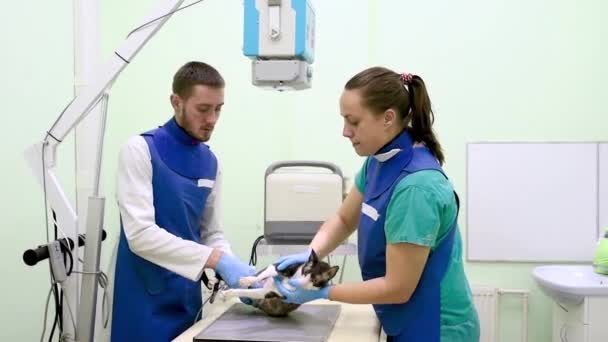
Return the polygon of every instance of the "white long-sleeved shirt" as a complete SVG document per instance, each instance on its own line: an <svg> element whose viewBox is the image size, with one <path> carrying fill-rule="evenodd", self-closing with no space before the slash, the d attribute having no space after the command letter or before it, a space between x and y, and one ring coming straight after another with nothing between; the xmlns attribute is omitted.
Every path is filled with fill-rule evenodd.
<svg viewBox="0 0 608 342"><path fill-rule="evenodd" d="M157 225L155 221L155 209L153 203L152 172L151 156L147 144L142 136L134 136L123 146L120 153L116 184L116 195L125 234L130 249L137 255L153 263L194 281L200 278L207 260L213 249L217 248L232 255L231 247L224 237L223 230L221 204L220 198L222 173L219 158L215 183L207 199L204 212L200 223L201 239L199 243L180 238Z"/></svg>

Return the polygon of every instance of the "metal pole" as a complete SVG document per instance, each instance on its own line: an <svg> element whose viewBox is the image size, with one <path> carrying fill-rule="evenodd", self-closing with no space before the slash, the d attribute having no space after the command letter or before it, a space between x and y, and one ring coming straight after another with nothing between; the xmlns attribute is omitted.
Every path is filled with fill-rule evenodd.
<svg viewBox="0 0 608 342"><path fill-rule="evenodd" d="M95 334L95 319L97 299L100 254L103 228L104 209L105 199L102 197L89 197L87 219L87 228L84 255L84 262L82 274L81 296L78 312L79 317L77 325L76 337L76 341L81 342L93 342Z"/></svg>

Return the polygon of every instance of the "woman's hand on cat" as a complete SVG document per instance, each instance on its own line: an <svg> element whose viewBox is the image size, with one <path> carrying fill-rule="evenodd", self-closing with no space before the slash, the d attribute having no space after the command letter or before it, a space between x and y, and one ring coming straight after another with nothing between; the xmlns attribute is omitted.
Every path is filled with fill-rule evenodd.
<svg viewBox="0 0 608 342"><path fill-rule="evenodd" d="M330 286L326 286L317 290L311 290L303 288L300 283L297 279L290 279L287 283L293 287L293 289L289 289L283 285L282 280L285 278L279 277L274 277L274 284L276 288L283 297L285 302L297 304L302 304L311 301L319 299L328 299L329 295L329 290Z"/></svg>
<svg viewBox="0 0 608 342"><path fill-rule="evenodd" d="M300 253L284 256L278 259L279 260L275 263L279 265L275 268L279 271L282 271L289 266L296 263L303 263L307 262L309 258L311 253L311 249L307 249L306 251Z"/></svg>

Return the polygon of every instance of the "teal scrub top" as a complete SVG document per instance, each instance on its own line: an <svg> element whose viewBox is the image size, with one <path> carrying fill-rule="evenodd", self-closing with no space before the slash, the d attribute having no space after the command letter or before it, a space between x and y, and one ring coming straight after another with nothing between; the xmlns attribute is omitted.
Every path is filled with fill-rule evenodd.
<svg viewBox="0 0 608 342"><path fill-rule="evenodd" d="M409 175L401 180L396 186L388 204L386 215L385 230L387 244L408 243L430 247L432 251L446 236L457 214L457 207L452 184L437 170L423 170ZM473 303L472 294L464 270L462 258L462 239L457 228L450 262L445 276L441 282L441 340L453 342L470 342L479 340L479 322L476 310ZM367 160L355 178L355 184L358 190L363 194L365 184Z"/></svg>

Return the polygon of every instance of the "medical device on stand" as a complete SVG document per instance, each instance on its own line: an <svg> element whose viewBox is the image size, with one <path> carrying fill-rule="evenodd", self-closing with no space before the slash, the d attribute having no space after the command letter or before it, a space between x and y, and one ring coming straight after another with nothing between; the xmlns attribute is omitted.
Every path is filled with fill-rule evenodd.
<svg viewBox="0 0 608 342"><path fill-rule="evenodd" d="M250 263L255 265L258 255L283 255L301 252L308 246L324 221L334 215L342 203L345 195L345 181L341 169L333 163L318 161L280 161L270 165L265 172L264 215L264 235L259 237L254 243ZM356 254L356 245L345 240L331 255L344 255L339 279L341 283L345 264L346 256Z"/></svg>
<svg viewBox="0 0 608 342"><path fill-rule="evenodd" d="M100 274L99 265L103 226L105 198L99 195L99 183L108 92L118 76L141 49L176 12L201 1L179 8L185 0L159 0L157 5L140 25L130 32L126 39L88 85L69 103L46 133L42 141L31 146L25 152L25 156L44 192L45 200L45 210L49 209L56 229L64 235L62 241L54 240L38 247L33 264L48 257L51 264L53 282L61 285L68 309L63 316L62 341L93 341L95 334L95 320L97 301L97 286ZM308 0L286 0L280 1L244 0L244 54L252 59L252 83L257 86L278 90L303 89L310 87L312 76L310 65L313 61L314 47L314 12ZM79 241L78 217L55 172L57 147L82 119L94 109L101 102L103 119L101 139L92 153L96 153L97 158L94 190L88 201L83 267L81 271L77 260L77 250L74 257L70 251L76 247L69 241ZM72 272L65 272L66 262ZM74 273L81 274L81 280ZM70 265L68 256L73 258Z"/></svg>
<svg viewBox="0 0 608 342"><path fill-rule="evenodd" d="M341 170L337 165L327 162L305 161L281 161L273 164L268 167L265 174L264 225L264 237L267 243L280 245L291 244L309 244L323 222L334 214L341 204L344 196L344 180Z"/></svg>

